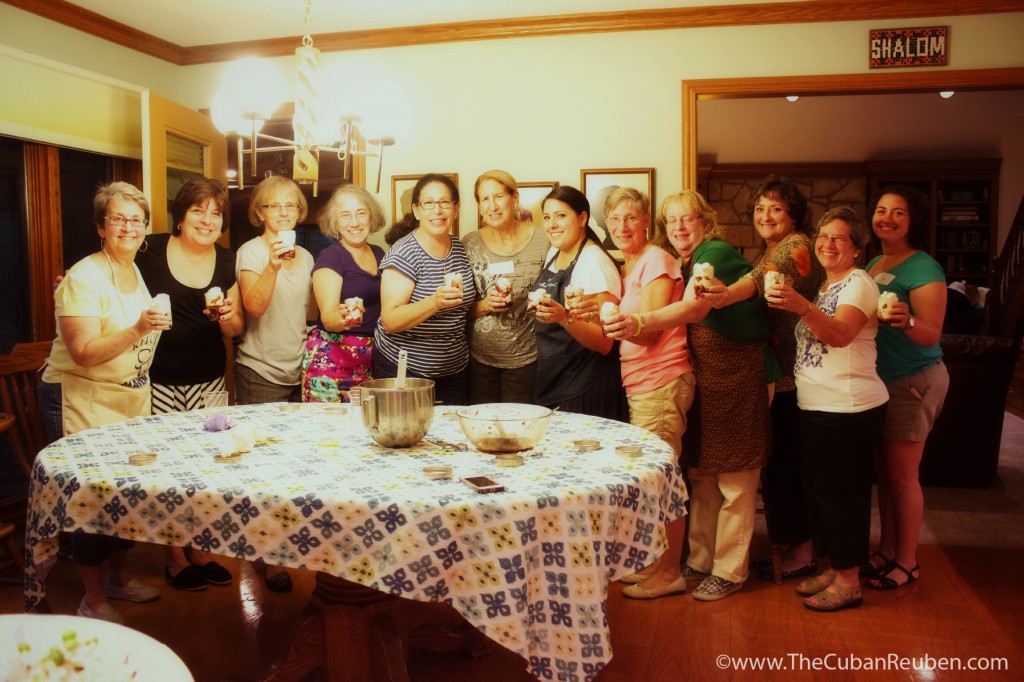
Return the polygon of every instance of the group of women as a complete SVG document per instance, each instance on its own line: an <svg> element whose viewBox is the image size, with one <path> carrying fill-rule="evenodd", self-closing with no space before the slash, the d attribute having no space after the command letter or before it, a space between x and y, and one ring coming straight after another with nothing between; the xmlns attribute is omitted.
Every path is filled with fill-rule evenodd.
<svg viewBox="0 0 1024 682"><path fill-rule="evenodd" d="M316 257L283 235L305 219L309 206L294 181L274 175L255 187L247 216L262 232L234 253L216 243L225 228L229 204L225 188L214 180L195 178L184 185L172 204L173 233L145 237L150 210L143 194L127 183L111 183L97 192L94 215L102 249L71 268L55 293L59 331L39 395L50 439L139 414L193 409L205 392L225 388L225 339L239 337L234 373L237 402L345 401L365 379L394 377L404 350L409 375L435 380L435 397L443 403L527 402L631 422L660 436L684 459L692 494L687 558L683 565L686 518L667 524L668 553L629 577L625 595L643 600L686 591L688 580L699 580L693 596L706 602L726 597L747 580L757 487L764 466L771 541L788 546L783 577L805 577L797 589L810 609L835 610L860 604L860 583L886 590L917 580L916 544L923 508L916 472L928 431L946 393L938 341L944 307L944 278L940 266L914 247L923 217L912 190L892 187L879 199L872 224L883 251L864 271L855 264L870 235L853 210L837 207L822 218L815 240L805 233L807 200L789 180L771 177L755 191L754 224L766 245L753 266L723 239L715 212L697 192L683 191L663 200L653 231L649 197L626 187L610 192L600 210L612 241L625 258L620 270L590 226L592 206L578 189L558 185L542 200L543 232L523 218L516 181L497 169L480 175L474 187L482 227L459 241L451 235L459 209L459 188L444 174L423 175L412 190L412 213L389 231L387 253L367 240L385 224L384 211L367 191L352 185L339 188L319 215L320 230L335 241ZM159 591L126 576L123 541L78 533L72 548L87 590L79 614L120 621L107 599L153 600ZM171 548L164 575L171 586L192 591L232 583L231 573L199 549ZM869 558L871 455L880 436L878 469L882 535L878 551ZM900 301L881 328L874 313L879 289L896 292ZM285 569L266 566L267 587L286 592L292 585ZM149 292L169 294L169 312L156 305ZM224 292L214 306L205 296L212 286Z"/></svg>

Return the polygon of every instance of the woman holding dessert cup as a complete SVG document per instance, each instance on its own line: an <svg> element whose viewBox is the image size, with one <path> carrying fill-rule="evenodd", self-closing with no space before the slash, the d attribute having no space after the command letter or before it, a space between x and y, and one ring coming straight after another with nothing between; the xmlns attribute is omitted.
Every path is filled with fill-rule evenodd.
<svg viewBox="0 0 1024 682"><path fill-rule="evenodd" d="M819 223L815 251L826 272L826 281L812 303L786 283L775 283L765 292L768 305L800 316L795 332L798 344L795 371L800 424L800 463L812 538L817 557L829 559L829 566L819 574L801 581L796 590L810 610L830 612L860 606L862 599L858 568L867 558L870 534L872 470L871 457L880 437L889 394L875 371L878 287L855 262L870 237L863 220L850 207L842 206L828 210Z"/></svg>
<svg viewBox="0 0 1024 682"><path fill-rule="evenodd" d="M875 589L894 589L915 581L919 575L916 553L923 515L923 498L918 471L927 437L942 407L949 382L939 343L946 305L947 288L943 268L920 248L926 236L929 210L928 199L920 192L908 186L887 187L876 203L871 225L882 246L882 255L869 262L867 269L883 293L895 294L897 301L880 314L878 338L878 373L886 385L890 397L876 470L881 531L879 547L862 568L861 574L867 587Z"/></svg>
<svg viewBox="0 0 1024 682"><path fill-rule="evenodd" d="M380 313L380 263L384 256L383 248L368 243L369 235L385 225L384 211L370 193L357 185L349 184L337 189L319 216L320 232L336 241L320 253L313 268L312 285L319 312L317 324L307 339L302 364L302 398L304 402L350 402L349 392L371 376L373 336Z"/></svg>
<svg viewBox="0 0 1024 682"><path fill-rule="evenodd" d="M151 210L145 195L127 182L115 182L100 186L93 199L93 223L99 237L100 249L72 266L53 293L57 331L40 383L37 398L48 442L85 430L151 413L151 363L162 334L172 328L170 312L157 305L134 261L145 240ZM160 598L159 589L129 578L126 569L127 551L133 543L122 538L75 531L71 536L72 555L86 590L76 614L122 624L125 618L109 604L111 598L145 603Z"/></svg>
<svg viewBox="0 0 1024 682"><path fill-rule="evenodd" d="M301 394L301 370L314 259L306 249L295 245L294 227L307 216L308 204L299 186L289 178L271 175L257 184L250 200L248 215L251 225L264 228L262 234L249 240L239 248L235 268L248 324L237 348L234 374L237 403L242 405L276 402L299 402ZM288 592L293 588L291 578L283 567L262 564L268 589L275 592ZM293 547L283 545L280 552L293 552Z"/></svg>
<svg viewBox="0 0 1024 682"><path fill-rule="evenodd" d="M171 205L173 233L151 235L147 240L148 248L140 252L136 261L148 288L169 294L174 325L164 334L152 365L153 391L152 410L154 414L190 410L200 407L203 394L209 391L224 391L227 356L223 339L238 336L244 327L244 315L237 303L239 296L234 270L235 254L217 243L223 232L230 205L226 188L219 181L195 176L188 180L177 193ZM207 553L189 548L169 547L165 578L174 588L193 591L205 590L208 585L230 585L233 577L224 567L210 559Z"/></svg>
<svg viewBox="0 0 1024 682"><path fill-rule="evenodd" d="M540 272L549 243L545 233L520 219L518 184L506 171L490 170L478 177L474 191L482 223L480 229L465 236L462 241L472 266L478 298L470 313L469 403L473 404L495 402L529 403L532 399L536 370L537 351L532 317L527 309L527 294Z"/></svg>
<svg viewBox="0 0 1024 682"><path fill-rule="evenodd" d="M800 479L797 397L795 390L794 368L796 357L796 343L794 332L799 317L790 312L771 306L768 310L769 346L781 366L781 377L774 383L771 407L773 441L772 452L764 471L763 491L767 510L766 519L771 545L785 549L781 557L781 579L786 580L813 574L817 569L813 554ZM780 277L807 299L813 299L826 275L814 254L814 245L808 234L808 202L795 182L783 177L769 176L754 190L752 210L754 227L765 244L750 273L728 287L710 287L704 296L716 307L764 295L766 278ZM769 558L754 560L754 566L763 579L773 579L773 571Z"/></svg>
<svg viewBox="0 0 1024 682"><path fill-rule="evenodd" d="M607 302L618 304L623 288L617 268L588 225L590 210L589 200L578 189L563 185L554 188L542 201L544 227L551 244L545 263L530 295L535 305L535 330L538 353L537 375L533 402L552 408L626 421L628 414L615 341L603 335L600 323L573 314L569 299L590 295L597 306Z"/></svg>
<svg viewBox="0 0 1024 682"><path fill-rule="evenodd" d="M459 194L457 185L446 175L431 173L420 177L412 191L413 214L418 224L414 230L397 241L381 261L381 314L377 324L373 357L373 376L377 379L397 376L399 355L403 349L408 353L407 366L408 376L433 380L435 399L446 404L466 404L468 396L468 376L469 348L465 331L467 317L477 295L471 265L462 244L451 232L459 207Z"/></svg>
<svg viewBox="0 0 1024 682"><path fill-rule="evenodd" d="M619 345L622 383L626 392L631 423L658 435L670 445L678 458L687 424L687 412L694 401L695 379L689 355L685 325L661 331L643 331L635 336L622 339ZM624 289L621 305L609 309L605 315L616 310L623 315L651 312L681 299L685 283L676 259L665 250L648 240L650 224L650 198L633 188L618 188L607 196L604 206L604 220L615 248L621 251L625 260L622 271ZM669 549L657 561L622 581L632 583L622 592L628 598L649 599L684 591L686 584L681 574L680 561L686 527L685 516L668 523L666 527ZM684 503L687 498L684 487L679 493Z"/></svg>
<svg viewBox="0 0 1024 682"><path fill-rule="evenodd" d="M759 472L769 454L770 437L767 378L773 360L766 350L767 319L763 300L749 298L717 310L695 292L695 277L689 277L682 299L659 309L615 316L603 325L608 337L626 339L687 325L687 341L696 380L696 397L687 419L682 448L690 481L689 554L680 578L661 593L685 592L685 580L700 580L692 595L699 601L717 601L740 589L747 578L749 547L753 533ZM658 221L665 226L670 244L681 255L683 275L690 275L699 266L711 265L715 271L709 285L731 285L750 271L750 264L730 245L722 240L716 213L699 193L688 190L667 197L660 207ZM660 566L658 573L675 567ZM673 554L681 556L681 546ZM704 266L699 270L711 274Z"/></svg>

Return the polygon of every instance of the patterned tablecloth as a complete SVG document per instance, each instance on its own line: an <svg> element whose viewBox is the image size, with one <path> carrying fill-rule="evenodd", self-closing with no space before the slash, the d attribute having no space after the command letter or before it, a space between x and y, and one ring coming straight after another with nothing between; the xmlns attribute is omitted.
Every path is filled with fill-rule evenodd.
<svg viewBox="0 0 1024 682"><path fill-rule="evenodd" d="M390 449L374 444L355 417L337 405L270 405L227 408L238 423L254 427L259 444L233 463L218 463L213 456L230 450L231 432L205 432L202 412L189 412L141 418L78 433L46 448L36 460L31 483L27 532L26 605L30 607L45 595L44 579L58 552L58 533L80 530L166 545L192 545L222 555L326 572L400 597L449 603L484 634L527 659L537 679L590 680L612 657L606 613L608 583L649 563L665 549L664 523L682 514L686 491L671 449L655 436L629 425L583 415L555 412L540 449L517 468L498 467L493 457L472 450L453 451L426 441L410 449ZM466 443L453 407L438 407L427 438L435 442ZM508 488L504 493L478 494L459 482L459 476L488 475ZM425 480L421 469L432 464L453 466L453 480ZM573 450L574 438L599 438L603 448L589 453ZM643 455L632 460L616 455L614 447L626 444L643 446ZM129 454L156 453L155 463L139 466L128 464Z"/></svg>

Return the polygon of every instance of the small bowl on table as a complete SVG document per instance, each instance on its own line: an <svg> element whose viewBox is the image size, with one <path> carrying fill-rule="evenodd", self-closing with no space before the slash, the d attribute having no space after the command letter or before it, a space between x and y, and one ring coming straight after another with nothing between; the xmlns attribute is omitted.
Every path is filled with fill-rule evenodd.
<svg viewBox="0 0 1024 682"><path fill-rule="evenodd" d="M463 432L476 449L482 452L494 454L519 452L536 447L542 438L550 422L553 410L536 405L513 403L488 403L469 406L457 410L456 414Z"/></svg>

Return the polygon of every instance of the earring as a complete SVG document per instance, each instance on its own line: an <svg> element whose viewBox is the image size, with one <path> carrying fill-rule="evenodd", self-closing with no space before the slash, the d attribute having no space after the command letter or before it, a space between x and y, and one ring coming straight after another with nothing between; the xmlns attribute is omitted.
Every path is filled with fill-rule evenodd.
<svg viewBox="0 0 1024 682"><path fill-rule="evenodd" d="M139 253L143 253L147 251L148 247L148 241L144 238L142 243L138 251Z"/></svg>

